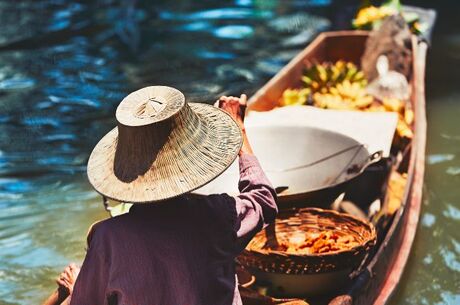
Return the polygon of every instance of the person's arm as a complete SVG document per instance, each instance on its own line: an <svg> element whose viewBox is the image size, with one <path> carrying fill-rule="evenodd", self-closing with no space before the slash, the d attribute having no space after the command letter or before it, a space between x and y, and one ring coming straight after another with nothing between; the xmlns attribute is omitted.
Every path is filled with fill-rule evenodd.
<svg viewBox="0 0 460 305"><path fill-rule="evenodd" d="M108 264L108 251L103 229L101 223L92 226L88 235L88 248L85 259L81 268L72 292L70 304L73 305L106 304L107 298L106 290L108 282L108 277L109 271Z"/></svg>
<svg viewBox="0 0 460 305"><path fill-rule="evenodd" d="M58 287L48 298L42 305L68 305L70 302L70 295L72 294L73 288L79 272L80 268L74 263L70 263L63 271L56 280Z"/></svg>
<svg viewBox="0 0 460 305"><path fill-rule="evenodd" d="M67 304L63 301L67 301L68 298L69 300L69 292L61 287L59 287L54 291L42 305L58 305L63 304L63 305Z"/></svg>
<svg viewBox="0 0 460 305"><path fill-rule="evenodd" d="M266 226L274 221L278 211L276 203L276 193L273 187L263 171L257 159L254 155L244 125L244 111L246 104L246 96L242 95L240 98L230 97L222 97L219 101L219 107L228 112L235 120L241 128L243 139L243 144L239 154L240 179L238 184L240 194L234 197L236 210L236 220L235 227L237 238L238 250L241 251L258 231L262 230Z"/></svg>
<svg viewBox="0 0 460 305"><path fill-rule="evenodd" d="M243 250L255 234L267 226L275 220L278 210L276 202L276 193L274 189L263 171L257 159L254 155L244 153L240 155L239 163L240 169L240 175L239 186L240 194L235 197L237 217L236 225L237 231L237 241L240 251Z"/></svg>
<svg viewBox="0 0 460 305"><path fill-rule="evenodd" d="M246 133L246 131L244 123L244 119L247 100L247 96L243 93L240 98L235 97L231 96L229 97L223 96L218 100L216 101L215 106L220 108L228 113L235 121L240 128L241 132L242 132L243 142L242 146L240 150L239 155L246 154L253 155L253 151Z"/></svg>

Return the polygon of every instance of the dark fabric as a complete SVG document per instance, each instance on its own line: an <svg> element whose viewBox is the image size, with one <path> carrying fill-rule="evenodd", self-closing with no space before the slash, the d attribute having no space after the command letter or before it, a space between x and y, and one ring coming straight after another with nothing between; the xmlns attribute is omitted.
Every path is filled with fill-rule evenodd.
<svg viewBox="0 0 460 305"><path fill-rule="evenodd" d="M220 305L241 304L241 299L237 288L234 258L240 253L255 234L268 224L274 221L277 211L275 192L254 156L244 155L240 157L240 179L239 183L240 195L233 197L225 194L208 196L186 195L162 204L142 205L134 205L128 214L105 220L94 225L88 236L88 251L76 283L70 305L84 305L109 304L107 299L116 300L119 305Z"/></svg>

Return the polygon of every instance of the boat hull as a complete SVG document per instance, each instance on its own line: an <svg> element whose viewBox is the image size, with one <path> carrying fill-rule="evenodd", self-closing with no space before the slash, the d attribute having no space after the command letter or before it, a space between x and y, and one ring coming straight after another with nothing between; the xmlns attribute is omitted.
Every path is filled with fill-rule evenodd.
<svg viewBox="0 0 460 305"><path fill-rule="evenodd" d="M407 263L415 236L420 213L422 194L426 137L426 124L424 80L425 76L425 61L427 46L424 42L418 42L416 37L413 37L413 77L411 81L412 93L411 100L415 113L414 134L407 166L408 178L401 209L393 216L392 221L376 253L359 275L355 278L344 294L337 296L329 296L330 304L344 304L352 299L354 304L367 305L371 304L378 305L387 304L397 287ZM267 111L274 108L285 89L299 87L301 74L305 62L316 62L344 60L359 64L369 32L363 31L340 31L320 34L312 43L301 52L264 86L251 97L248 103L248 111Z"/></svg>

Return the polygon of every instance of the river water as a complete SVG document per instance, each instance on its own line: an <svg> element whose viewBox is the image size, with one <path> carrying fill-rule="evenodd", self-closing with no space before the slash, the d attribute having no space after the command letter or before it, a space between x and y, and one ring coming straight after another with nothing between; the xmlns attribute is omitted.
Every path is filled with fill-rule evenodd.
<svg viewBox="0 0 460 305"><path fill-rule="evenodd" d="M100 137L115 125L114 112L117 104L127 93L147 85L160 84L173 86L184 92L189 101L211 102L223 94L252 93L276 72L320 31L344 27L348 11L327 0L262 1L258 0L214 1L155 1L154 5L146 1L59 1L0 1L0 304L38 304L55 288L54 278L69 261L81 262L84 252L86 231L92 222L107 217L98 196L90 187L86 179L85 167L89 153ZM454 17L447 22L441 18L430 55L427 86L429 124L425 194L420 227L411 260L393 304L460 304L460 187L460 129L457 121L460 116L460 90L456 84L459 79L460 45L459 26L449 4L437 3L441 13Z"/></svg>

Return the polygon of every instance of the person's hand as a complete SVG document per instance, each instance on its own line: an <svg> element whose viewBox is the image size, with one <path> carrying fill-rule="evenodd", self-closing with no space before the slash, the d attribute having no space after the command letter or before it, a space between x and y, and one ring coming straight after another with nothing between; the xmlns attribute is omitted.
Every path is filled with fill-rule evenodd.
<svg viewBox="0 0 460 305"><path fill-rule="evenodd" d="M231 96L230 97L224 96L220 97L216 102L215 106L216 106L229 113L232 118L237 122L240 128L244 131L244 115L246 107L247 98L245 94L241 94L240 98Z"/></svg>
<svg viewBox="0 0 460 305"><path fill-rule="evenodd" d="M59 287L64 289L68 291L70 295L71 293L72 295L74 285L78 276L80 269L80 268L73 263L70 263L64 270L57 279L56 281Z"/></svg>
<svg viewBox="0 0 460 305"><path fill-rule="evenodd" d="M240 157L243 154L248 154L252 155L253 153L252 149L249 143L246 133L244 125L244 114L245 114L247 98L245 94L242 94L240 98L229 96L231 97L223 96L217 101L215 105L230 114L231 117L236 121L240 128L242 132L243 139L243 143L241 149L239 153Z"/></svg>

